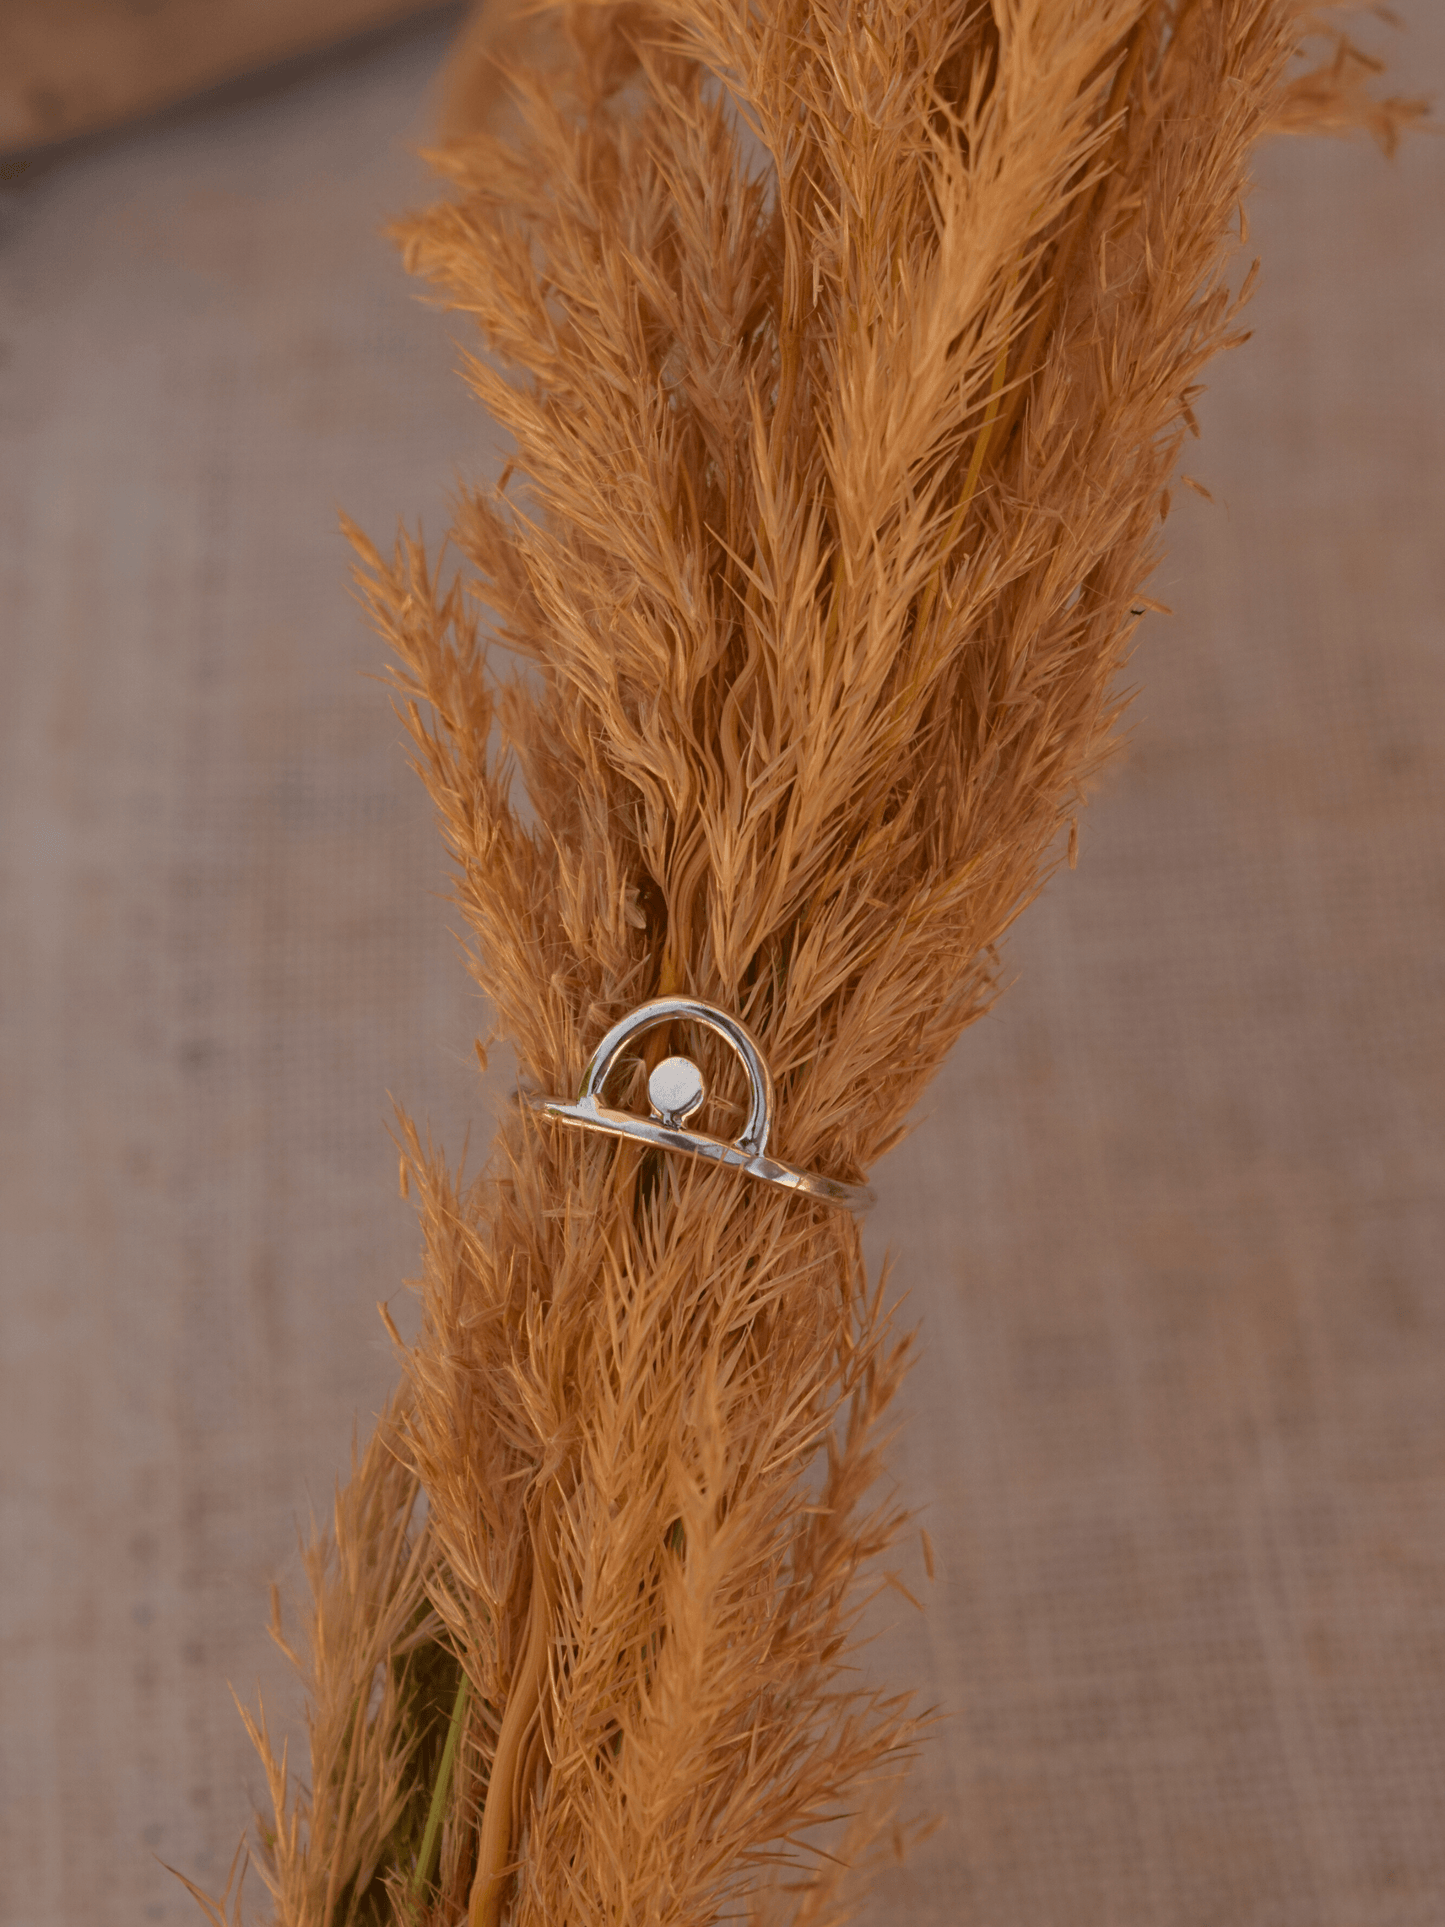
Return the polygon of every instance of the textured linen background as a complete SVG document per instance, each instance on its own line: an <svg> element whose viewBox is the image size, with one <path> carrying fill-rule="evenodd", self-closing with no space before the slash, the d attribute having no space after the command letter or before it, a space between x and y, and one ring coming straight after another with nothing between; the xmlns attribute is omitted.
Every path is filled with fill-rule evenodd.
<svg viewBox="0 0 1445 1927"><path fill-rule="evenodd" d="M994 1927L1437 1927L1445 1917L1445 1079L1441 952L1445 931L1445 148L1419 139L1391 169L1364 147L1279 143L1265 154L1251 218L1265 267L1252 344L1216 368L1191 466L1220 502L1180 499L1155 592L1180 613L1145 625L1131 743L1085 818L1079 873L1061 875L1012 941L1013 988L954 1054L911 1141L879 1171L873 1249L892 1249L925 1335L895 1462L938 1551L931 1588L915 1544L903 1560L927 1612L889 1606L869 1667L917 1685L947 1715L913 1782L941 1829L878 1889L867 1920ZM389 1091L430 1121L453 1155L485 1145L508 1067L479 1083L470 1044L486 1019L454 944L441 849L375 670L381 654L347 595L338 505L383 539L401 512L439 534L450 477L495 465L494 437L453 374L452 325L416 304L378 225L426 190L411 154L445 41L433 26L256 98L134 130L11 183L0 200L0 536L4 696L0 709L0 1496L0 1916L8 1927L110 1927L194 1917L157 1855L218 1886L260 1782L227 1692L263 1683L282 1726L298 1706L264 1633L269 1583L295 1581L294 1521L328 1493L395 1373L373 1302L405 1306L417 1242L386 1132ZM1409 85L1445 80L1445 16L1416 0L1395 53Z"/></svg>

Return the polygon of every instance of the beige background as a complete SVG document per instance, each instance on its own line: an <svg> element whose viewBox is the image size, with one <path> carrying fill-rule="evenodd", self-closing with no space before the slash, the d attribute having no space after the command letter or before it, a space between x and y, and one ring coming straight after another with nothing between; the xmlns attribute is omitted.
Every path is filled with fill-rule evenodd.
<svg viewBox="0 0 1445 1927"><path fill-rule="evenodd" d="M1266 268L1251 346L1217 369L1192 467L1221 503L1180 502L1157 592L1180 612L1145 627L1132 745L1086 819L1079 873L1060 877L1013 943L1014 989L956 1051L915 1138L880 1171L874 1249L892 1248L926 1338L896 1464L939 1553L923 1619L892 1609L869 1666L915 1682L947 1714L915 1786L945 1824L880 1890L869 1921L1007 1927L1438 1927L1445 1914L1445 1079L1441 949L1445 931L1445 147L1419 139L1391 169L1368 150L1281 144L1266 155L1252 219ZM318 1504L393 1375L373 1301L400 1293L416 1244L386 1134L388 1091L429 1117L451 1150L485 1141L506 1072L479 1086L470 1041L484 1020L452 942L439 846L374 670L380 654L346 594L338 505L383 538L400 511L438 532L452 475L494 463L492 437L452 374L451 325L413 303L378 223L424 190L409 151L444 42L430 27L254 99L136 131L9 184L0 198L0 1483L0 1917L8 1927L112 1927L193 1917L154 1854L219 1883L258 1784L225 1682L290 1696L262 1632L269 1581L295 1577L293 1519ZM1445 79L1445 17L1414 0L1402 63L1410 86Z"/></svg>
<svg viewBox="0 0 1445 1927"><path fill-rule="evenodd" d="M446 0L6 0L0 15L0 156L67 141L217 89L231 90L260 73L291 80L299 61L334 58L336 43L380 38L399 21L458 8ZM291 74L276 71L289 62Z"/></svg>

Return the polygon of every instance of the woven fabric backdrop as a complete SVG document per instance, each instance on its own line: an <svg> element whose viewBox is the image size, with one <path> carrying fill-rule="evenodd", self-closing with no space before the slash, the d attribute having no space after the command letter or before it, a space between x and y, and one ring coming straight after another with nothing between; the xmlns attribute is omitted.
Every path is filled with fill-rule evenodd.
<svg viewBox="0 0 1445 1927"><path fill-rule="evenodd" d="M913 1785L940 1829L876 1890L871 1927L1438 1927L1445 1918L1445 837L1445 146L1420 138L1390 167L1365 147L1279 143L1264 156L1251 221L1265 267L1251 345L1216 368L1189 464L1219 505L1181 494L1155 592L1179 612L1144 625L1130 744L1086 815L1078 873L1061 875L1012 940L1013 988L955 1052L909 1142L880 1170L872 1249L892 1252L924 1337L894 1464L937 1549L933 1584L912 1541L900 1567L924 1614L893 1597L866 1663L881 1679L913 1680L944 1716ZM413 157L444 39L433 26L256 97L125 134L3 185L0 201L0 1372L0 1916L7 1927L128 1927L194 1917L157 1855L219 1885L260 1782L227 1691L264 1685L283 1727L298 1705L264 1632L269 1583L296 1580L295 1522L328 1494L395 1372L374 1301L405 1311L417 1240L387 1135L389 1092L427 1119L452 1153L485 1145L508 1067L479 1082L470 1044L486 1018L460 962L439 842L375 671L381 654L347 594L338 506L384 540L400 512L439 534L452 476L495 466L495 439L453 373L452 325L416 303L378 226L425 190ZM1395 53L1408 85L1445 83L1445 10L1413 0Z"/></svg>

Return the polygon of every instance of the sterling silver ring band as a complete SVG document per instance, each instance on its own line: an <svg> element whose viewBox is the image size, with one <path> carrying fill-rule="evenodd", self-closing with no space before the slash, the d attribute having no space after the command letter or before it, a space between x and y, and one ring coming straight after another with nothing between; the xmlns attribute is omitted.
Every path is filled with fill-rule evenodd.
<svg viewBox="0 0 1445 1927"><path fill-rule="evenodd" d="M669 996L646 1002L612 1027L601 1040L587 1067L576 1102L534 1093L525 1098L534 1110L565 1124L732 1166L750 1176L861 1215L874 1201L871 1189L802 1171L767 1154L774 1094L772 1080L756 1039L740 1020L705 1002L687 996ZM700 1071L688 1058L673 1056L660 1062L649 1077L650 1119L610 1108L602 1101L606 1082L631 1038L664 1022L689 1021L708 1028L728 1042L742 1062L750 1085L750 1107L742 1133L731 1143L685 1127L706 1098L706 1090Z"/></svg>

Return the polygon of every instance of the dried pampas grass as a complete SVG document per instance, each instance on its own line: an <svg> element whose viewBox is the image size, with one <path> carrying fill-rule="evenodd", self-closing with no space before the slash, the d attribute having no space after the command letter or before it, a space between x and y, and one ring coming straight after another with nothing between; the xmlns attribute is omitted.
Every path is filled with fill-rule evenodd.
<svg viewBox="0 0 1445 1927"><path fill-rule="evenodd" d="M1288 0L680 1L484 20L452 97L460 136L436 156L453 192L403 229L407 263L480 328L467 379L516 446L500 487L461 496L452 537L464 567L443 585L415 539L385 558L352 531L425 775L457 861L479 976L528 1086L569 1091L604 1028L648 996L682 990L737 1012L762 1040L779 1089L774 1142L792 1163L857 1180L889 1146L945 1052L994 995L999 940L1040 887L1101 755L1203 363L1240 336L1240 292L1226 278L1253 144L1273 126L1369 126L1388 143L1415 107L1370 100L1346 41L1301 74L1291 64L1311 23ZM276 1807L265 1867L284 1927L377 1923L830 1922L845 1919L918 1731L906 1701L864 1687L848 1658L866 1583L906 1514L875 1491L891 1401L908 1358L848 1220L738 1176L554 1128L517 1109L505 1120L487 1176L466 1184L403 1124L403 1182L416 1187L425 1239L422 1336L404 1352L404 1389L356 1467L310 1575L311 1787L293 1788L260 1729ZM740 1095L701 1038L717 1131L737 1129ZM494 668L478 632L482 602L508 655Z"/></svg>

